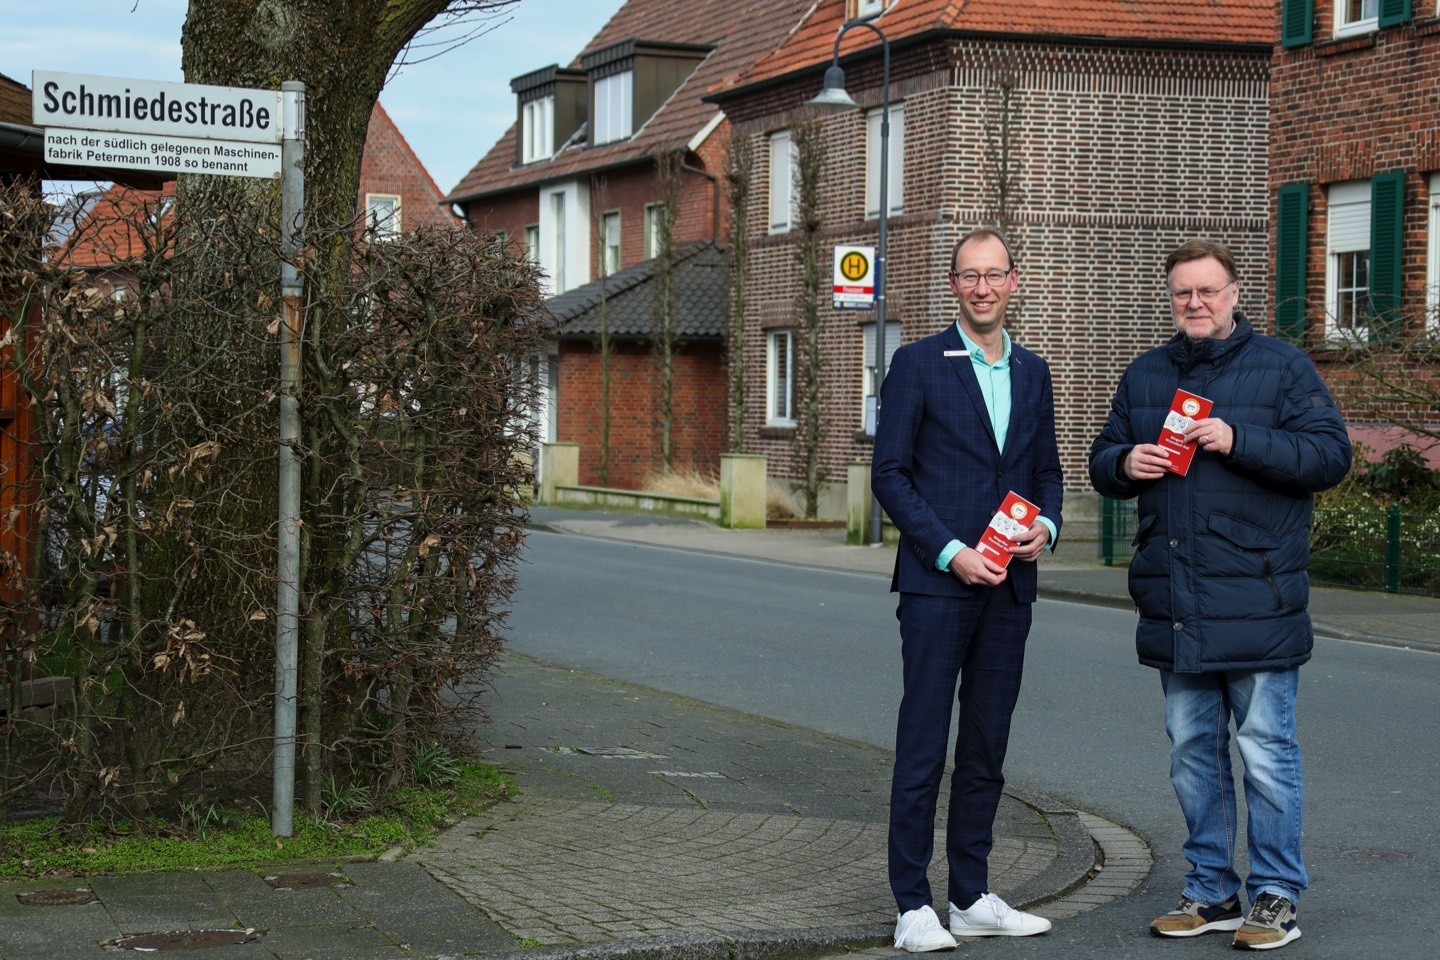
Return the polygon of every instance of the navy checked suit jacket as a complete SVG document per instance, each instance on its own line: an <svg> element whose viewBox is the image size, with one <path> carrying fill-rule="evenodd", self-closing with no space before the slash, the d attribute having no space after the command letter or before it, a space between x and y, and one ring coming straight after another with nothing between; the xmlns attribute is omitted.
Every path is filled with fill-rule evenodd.
<svg viewBox="0 0 1440 960"><path fill-rule="evenodd" d="M897 349L883 383L872 463L872 491L901 535L891 591L944 596L966 596L978 589L935 567L939 553L953 538L973 547L1010 489L1036 504L1060 533L1063 492L1062 473L1055 431L1052 383L1048 365L1039 356L1013 343L1010 368L1012 411L1003 455L999 449L970 356L944 356L966 348L953 322L941 332ZM1012 560L1006 582L1020 603L1034 602L1037 591L1036 563Z"/></svg>

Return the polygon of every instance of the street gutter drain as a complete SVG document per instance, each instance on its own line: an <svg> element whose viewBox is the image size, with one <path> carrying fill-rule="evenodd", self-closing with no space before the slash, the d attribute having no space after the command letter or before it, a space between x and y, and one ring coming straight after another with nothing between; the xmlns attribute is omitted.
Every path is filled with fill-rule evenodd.
<svg viewBox="0 0 1440 960"><path fill-rule="evenodd" d="M264 877L266 881L273 888L279 890L301 890L337 886L349 886L345 876L335 873L296 873L290 874Z"/></svg>
<svg viewBox="0 0 1440 960"><path fill-rule="evenodd" d="M255 929L233 930L189 930L140 934L115 940L115 947L145 952L204 949L242 944L257 941L262 937Z"/></svg>
<svg viewBox="0 0 1440 960"><path fill-rule="evenodd" d="M94 903L97 899L93 892L87 889L66 890L62 889L46 889L24 894L18 894L17 898L20 903L31 906L59 906L80 905Z"/></svg>

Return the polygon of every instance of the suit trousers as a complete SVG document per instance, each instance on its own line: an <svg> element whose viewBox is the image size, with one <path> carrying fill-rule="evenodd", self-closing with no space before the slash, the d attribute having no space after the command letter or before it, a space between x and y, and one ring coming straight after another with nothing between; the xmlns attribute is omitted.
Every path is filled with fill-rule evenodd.
<svg viewBox="0 0 1440 960"><path fill-rule="evenodd" d="M898 716L889 826L889 877L900 912L933 904L927 871L934 852L935 816L946 759L952 710L958 693L959 708L945 843L947 856L949 901L964 909L988 890L988 858L993 842L993 825L1004 783L1003 769L1012 715L1021 687L1025 643L1031 624L1031 604L1018 602L1008 582L995 588L978 587L966 598L901 593L897 611L901 631L904 690Z"/></svg>

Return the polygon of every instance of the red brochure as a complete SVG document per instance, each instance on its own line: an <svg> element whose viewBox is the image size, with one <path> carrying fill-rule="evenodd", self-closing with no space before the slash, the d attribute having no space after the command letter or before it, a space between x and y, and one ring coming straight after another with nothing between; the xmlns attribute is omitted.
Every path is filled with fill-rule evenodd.
<svg viewBox="0 0 1440 960"><path fill-rule="evenodd" d="M1183 476L1187 473L1196 450L1195 444L1185 441L1184 432L1195 420L1208 417L1213 407L1213 401L1181 389L1177 389L1157 442L1166 452L1169 458L1168 471Z"/></svg>
<svg viewBox="0 0 1440 960"><path fill-rule="evenodd" d="M1006 548L1013 545L1021 534L1028 530L1040 513L1039 507L1010 490L987 526L975 548L981 555L1003 567L1007 566L1013 557Z"/></svg>

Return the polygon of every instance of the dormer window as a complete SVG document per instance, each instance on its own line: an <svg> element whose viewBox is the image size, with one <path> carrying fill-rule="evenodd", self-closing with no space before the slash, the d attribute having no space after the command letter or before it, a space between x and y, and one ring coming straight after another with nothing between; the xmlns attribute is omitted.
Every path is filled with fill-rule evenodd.
<svg viewBox="0 0 1440 960"><path fill-rule="evenodd" d="M595 106L593 130L593 143L600 144L628 138L633 132L633 116L634 96L633 92L634 74L632 69L596 80L595 86Z"/></svg>
<svg viewBox="0 0 1440 960"><path fill-rule="evenodd" d="M580 60L590 85L589 141L592 147L624 140L634 135L681 86L712 49L705 46L645 41L631 38L583 55Z"/></svg>
<svg viewBox="0 0 1440 960"><path fill-rule="evenodd" d="M886 0L848 0L847 19L869 19L879 15L885 8Z"/></svg>
<svg viewBox="0 0 1440 960"><path fill-rule="evenodd" d="M529 163L550 158L554 152L554 95L536 98L522 104L521 137L522 146L521 155L521 163Z"/></svg>
<svg viewBox="0 0 1440 960"><path fill-rule="evenodd" d="M548 160L584 125L587 115L588 82L585 74L552 65L511 80L511 89L517 96L516 163L527 164Z"/></svg>

